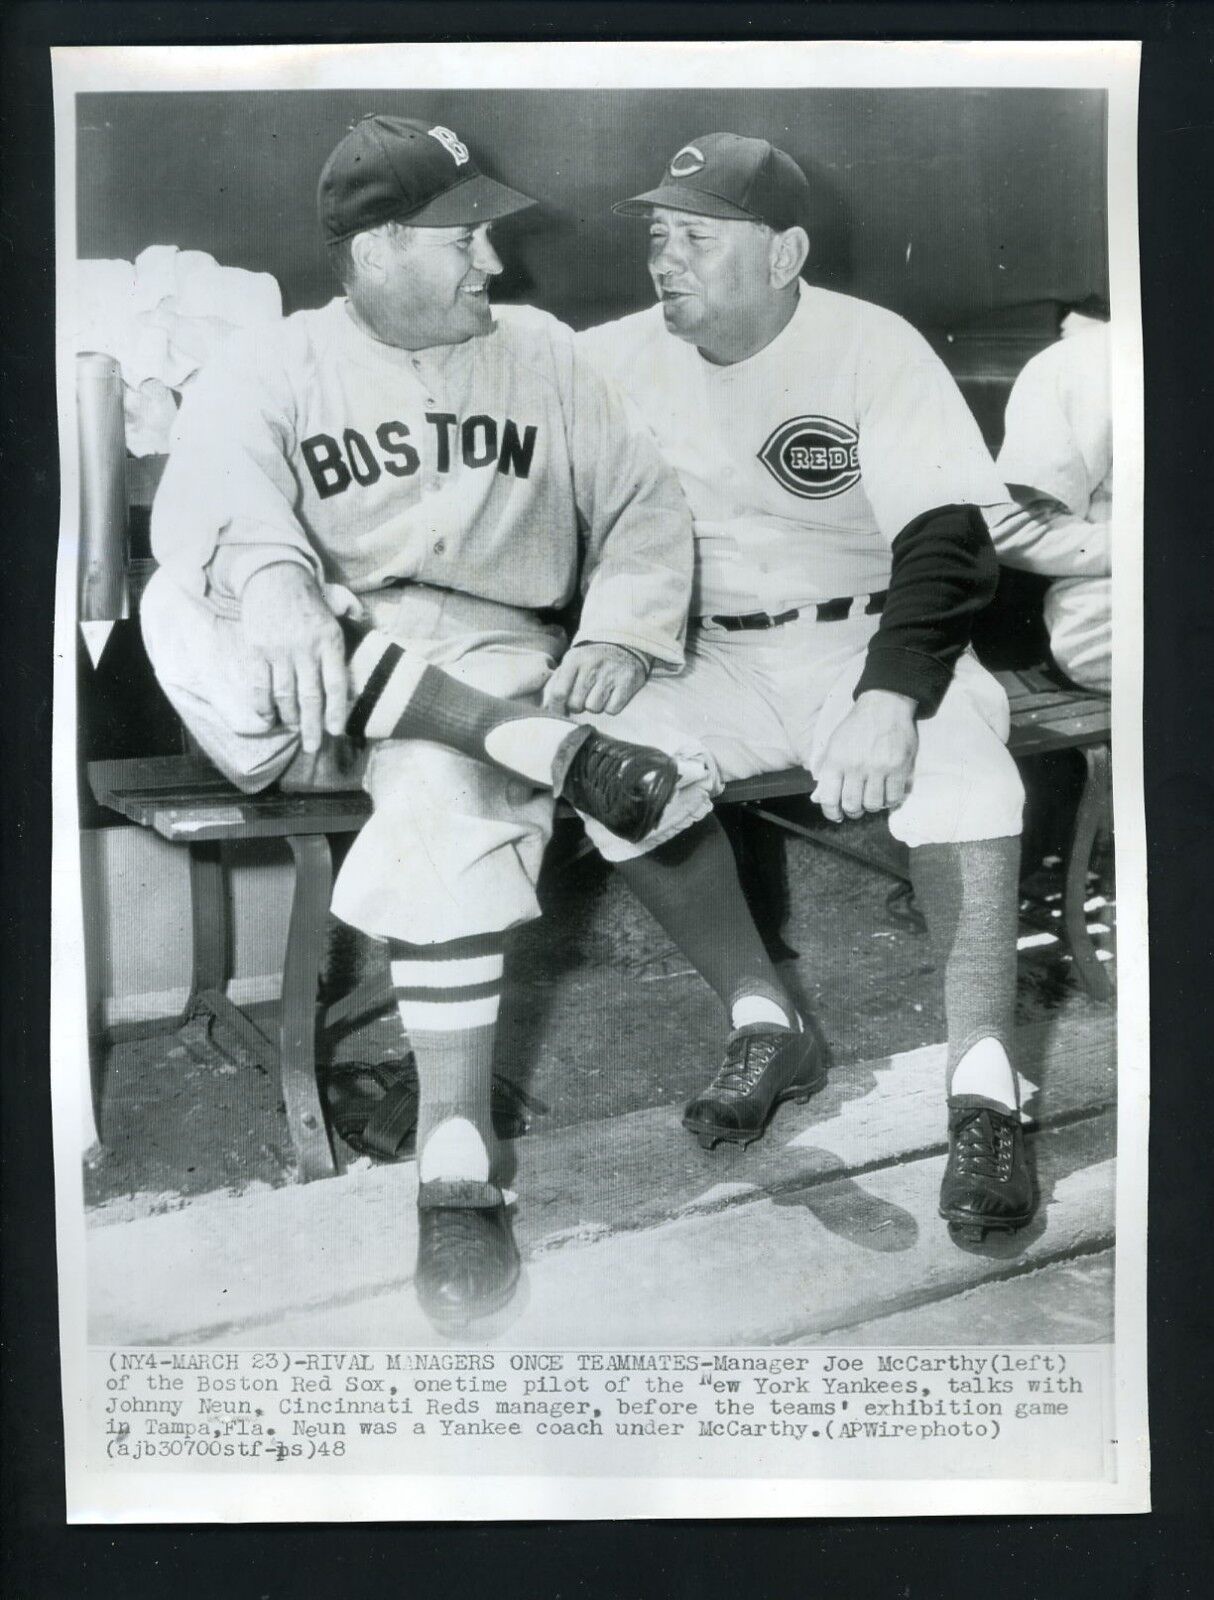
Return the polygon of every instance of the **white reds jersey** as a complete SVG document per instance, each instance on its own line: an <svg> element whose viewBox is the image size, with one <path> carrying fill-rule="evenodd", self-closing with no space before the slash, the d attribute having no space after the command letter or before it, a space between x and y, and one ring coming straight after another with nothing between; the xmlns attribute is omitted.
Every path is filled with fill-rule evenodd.
<svg viewBox="0 0 1214 1600"><path fill-rule="evenodd" d="M890 582L892 542L907 524L926 512L950 504L997 505L1008 498L975 422L952 377L922 337L902 318L872 303L801 284L798 306L786 328L755 356L729 366L716 366L666 330L660 306L578 335L578 346L628 394L677 473L692 510L696 537L694 616L781 610L829 599L884 590Z"/></svg>
<svg viewBox="0 0 1214 1600"><path fill-rule="evenodd" d="M693 559L690 520L679 486L648 437L596 373L576 356L569 329L532 307L504 308L491 333L457 344L411 352L381 343L359 330L339 299L238 339L206 368L186 396L153 512L153 552L181 583L231 613L251 573L281 559L308 564L322 580L365 594L403 578L529 609L562 608L586 585L579 637L629 646L679 664Z"/></svg>

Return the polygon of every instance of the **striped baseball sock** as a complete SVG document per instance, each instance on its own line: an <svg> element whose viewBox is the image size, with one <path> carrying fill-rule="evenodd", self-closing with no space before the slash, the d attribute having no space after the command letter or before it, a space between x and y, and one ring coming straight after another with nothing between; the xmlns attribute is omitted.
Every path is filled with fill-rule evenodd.
<svg viewBox="0 0 1214 1600"><path fill-rule="evenodd" d="M502 985L503 939L494 933L431 945L415 945L390 939L389 956L399 1015L418 1064L419 1100L417 1143L420 1181L467 1179L489 1181L493 1169L494 1143L491 1116L493 1046Z"/></svg>
<svg viewBox="0 0 1214 1600"><path fill-rule="evenodd" d="M440 743L559 793L574 756L593 730L535 707L495 697L466 684L408 652L376 629L357 636L347 627L353 702L347 721L347 735L357 743L370 739L420 739Z"/></svg>

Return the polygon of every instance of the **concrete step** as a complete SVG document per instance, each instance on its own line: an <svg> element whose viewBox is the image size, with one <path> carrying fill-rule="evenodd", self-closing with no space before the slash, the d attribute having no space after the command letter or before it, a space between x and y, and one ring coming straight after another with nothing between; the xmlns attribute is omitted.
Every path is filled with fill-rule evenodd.
<svg viewBox="0 0 1214 1600"><path fill-rule="evenodd" d="M719 1213L675 1219L655 1228L616 1234L580 1247L543 1253L528 1261L524 1287L503 1324L468 1340L528 1348L710 1348L775 1345L810 1339L848 1344L850 1329L1054 1262L1112 1245L1115 1117L1107 1112L1038 1136L1034 1142L1043 1205L1033 1223L1016 1236L995 1236L980 1247L958 1248L935 1212L944 1156L921 1157L743 1204ZM403 1275L392 1287L308 1309L274 1311L258 1322L205 1326L175 1336L175 1342L225 1345L416 1348L439 1345Z"/></svg>
<svg viewBox="0 0 1214 1600"><path fill-rule="evenodd" d="M818 1217L829 1239L849 1239L844 1258L915 1256L918 1233L944 1237L949 1262L965 1262L934 1215L943 1145L943 1046L933 1046L838 1070L827 1089L806 1107L784 1108L763 1143L745 1153L731 1146L704 1153L680 1127L678 1111L663 1107L526 1137L517 1148L522 1167L516 1233L538 1285L567 1278L571 1304L553 1326L579 1325L578 1341L597 1343L593 1311L610 1283L635 1343L659 1338L646 1262L682 1260L684 1236L693 1251L709 1247L714 1268L737 1276L751 1246L734 1238L735 1226L770 1214ZM360 1317L370 1315L388 1343L434 1340L407 1292L415 1248L415 1167L411 1164L359 1170L323 1183L234 1198L207 1198L174 1213L90 1230L90 1338L101 1343L262 1341L272 1329L341 1327L337 1341L367 1342ZM1017 1042L1021 1071L1041 1089L1029 1106L1045 1129L1092 1117L1113 1100L1116 1068L1112 1017L1094 1007L1073 1021L1023 1030ZM1036 1251L1047 1259L1102 1243L1111 1232L1111 1200L1098 1183L1080 1207L1075 1229ZM1077 1148L1091 1134L1076 1126L1035 1139L1040 1151ZM854 1320L883 1313L832 1289L827 1299ZM951 1269L924 1284L927 1296L963 1290L968 1280ZM692 1342L709 1342L707 1328L741 1326L734 1313L711 1316ZM787 1300L787 1270L762 1249L781 1296ZM1103 1163L1112 1152L1112 1118L1105 1116L1099 1153L1091 1159ZM881 1185L906 1186L896 1169L917 1174L904 1202ZM527 1315L529 1341L561 1342ZM841 1262L818 1261L814 1246L805 1271L844 1271ZM809 1234L799 1228L792 1260L799 1266ZM995 1246L992 1260L1019 1260L1024 1235L1004 1258ZM605 1249L604 1279L585 1280ZM918 1293L899 1273L899 1294ZM813 1331L797 1322L782 1337ZM705 1299L688 1285L689 1306Z"/></svg>
<svg viewBox="0 0 1214 1600"><path fill-rule="evenodd" d="M941 1346L1072 1345L1092 1342L1111 1343L1114 1337L1114 1252L1111 1248L1037 1267L1009 1278L992 1281L916 1308L847 1328L845 1338L847 1346L897 1347L910 1344ZM839 1342L837 1332L825 1338L814 1334L792 1342L799 1345L819 1345Z"/></svg>

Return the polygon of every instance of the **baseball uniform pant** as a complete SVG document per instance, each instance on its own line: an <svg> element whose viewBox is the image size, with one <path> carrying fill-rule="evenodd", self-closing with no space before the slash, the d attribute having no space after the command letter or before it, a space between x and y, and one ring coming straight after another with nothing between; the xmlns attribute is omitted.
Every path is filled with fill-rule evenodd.
<svg viewBox="0 0 1214 1600"><path fill-rule="evenodd" d="M504 930L539 916L535 887L552 827L554 796L509 773L425 740L383 740L371 748L362 780L373 801L373 813L352 844L336 881L331 909L340 919L373 936L429 944ZM256 708L249 692L250 658L240 625L159 572L150 583L140 606L145 642L159 682L187 727L220 770L243 789L260 789L284 772L299 749L299 736ZM535 704L566 643L562 629L522 610L450 591L412 585L361 597L373 627L459 681L498 696Z"/></svg>
<svg viewBox="0 0 1214 1600"><path fill-rule="evenodd" d="M638 845L627 843L588 820L587 831L605 859L618 862L647 853L706 815L725 782L795 766L817 773L829 737L849 710L878 619L861 614L836 622L821 622L811 613L775 629L733 632L706 625L692 627L683 674L653 677L619 715L585 718L612 736L651 744L708 768L707 778L678 790L658 828ZM919 747L908 797L888 814L891 833L911 847L1019 836L1024 795L1018 771L1005 746L1009 730L1008 700L998 682L968 653L958 661L953 680L935 714L918 723Z"/></svg>
<svg viewBox="0 0 1214 1600"><path fill-rule="evenodd" d="M1111 679L1111 579L1075 577L1056 580L1047 591L1044 603L1044 615L1054 659L1073 682L1090 689L1109 692Z"/></svg>

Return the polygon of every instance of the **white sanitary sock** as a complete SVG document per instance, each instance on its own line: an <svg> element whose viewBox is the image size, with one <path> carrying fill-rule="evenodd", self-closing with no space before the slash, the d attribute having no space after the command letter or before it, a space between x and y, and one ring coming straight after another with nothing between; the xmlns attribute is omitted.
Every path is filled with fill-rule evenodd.
<svg viewBox="0 0 1214 1600"><path fill-rule="evenodd" d="M419 1160L418 1172L419 1182L470 1180L487 1183L490 1173L489 1153L475 1125L466 1118L452 1117L440 1123L425 1141Z"/></svg>
<svg viewBox="0 0 1214 1600"><path fill-rule="evenodd" d="M1004 1047L996 1038L988 1037L977 1042L965 1052L954 1071L949 1089L950 1096L977 1095L1006 1105L1010 1111L1015 1111L1018 1105L1016 1077Z"/></svg>
<svg viewBox="0 0 1214 1600"><path fill-rule="evenodd" d="M761 996L742 996L734 1004L731 1010L731 1026L736 1029L753 1024L767 1023L792 1029L797 1026L786 1011L769 998Z"/></svg>
<svg viewBox="0 0 1214 1600"><path fill-rule="evenodd" d="M488 731L485 737L485 753L493 760L544 787L550 787L553 780L553 768L558 751L578 724L563 719L537 716L502 723Z"/></svg>

